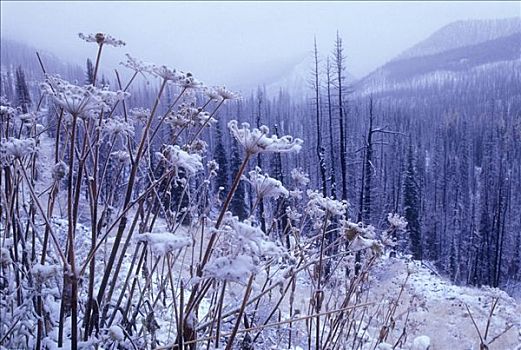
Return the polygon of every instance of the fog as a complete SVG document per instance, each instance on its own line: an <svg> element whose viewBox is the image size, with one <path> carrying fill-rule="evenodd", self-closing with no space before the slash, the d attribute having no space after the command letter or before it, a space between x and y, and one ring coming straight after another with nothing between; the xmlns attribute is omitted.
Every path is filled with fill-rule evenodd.
<svg viewBox="0 0 521 350"><path fill-rule="evenodd" d="M77 32L106 32L127 42L127 47L106 50L104 59L111 63L119 62L127 52L147 61L169 65L191 71L206 83L243 84L248 81L252 84L264 83L275 75L296 64L312 49L314 35L322 53L331 52L337 29L343 38L349 71L357 77L361 77L443 26L455 20L510 17L520 15L520 4L516 2L375 2L371 3L345 2L106 2L9 2L1 1L1 37L23 41L40 49L47 50L69 61L84 64L85 58L94 56L95 48L78 39Z"/></svg>

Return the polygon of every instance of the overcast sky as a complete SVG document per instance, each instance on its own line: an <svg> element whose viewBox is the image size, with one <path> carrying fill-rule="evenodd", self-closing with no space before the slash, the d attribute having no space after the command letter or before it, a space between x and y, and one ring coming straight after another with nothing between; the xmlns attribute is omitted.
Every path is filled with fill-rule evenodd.
<svg viewBox="0 0 521 350"><path fill-rule="evenodd" d="M311 51L315 34L323 56L331 52L337 29L343 37L349 72L361 77L450 22L466 19L499 18L520 16L520 2L508 2L259 2L76 2L18 2L1 1L1 36L20 40L74 62L84 63L86 57L95 55L95 47L79 40L76 33L106 32L127 42L127 47L107 49L105 59L109 62L119 62L126 51L144 60L193 72L202 80L209 83L233 83L254 76L262 80L263 75L269 76L295 64Z"/></svg>

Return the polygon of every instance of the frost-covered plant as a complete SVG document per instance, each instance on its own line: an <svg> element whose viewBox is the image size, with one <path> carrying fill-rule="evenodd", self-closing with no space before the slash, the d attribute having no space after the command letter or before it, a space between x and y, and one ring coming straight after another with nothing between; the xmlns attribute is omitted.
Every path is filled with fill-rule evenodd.
<svg viewBox="0 0 521 350"><path fill-rule="evenodd" d="M52 177L55 181L59 181L63 179L66 175L67 174L69 169L67 165L64 161L60 161L54 165L52 169Z"/></svg>
<svg viewBox="0 0 521 350"><path fill-rule="evenodd" d="M45 83L41 85L42 91L52 97L56 104L72 115L88 117L93 116L103 110L108 110L113 107L116 102L124 99L131 95L127 92L120 91L114 92L97 88L91 85L83 86L74 85L67 81L60 78L59 76L47 75Z"/></svg>
<svg viewBox="0 0 521 350"><path fill-rule="evenodd" d="M392 229L400 230L404 230L408 224L404 217L402 217L399 215L395 213L388 213L387 219Z"/></svg>
<svg viewBox="0 0 521 350"><path fill-rule="evenodd" d="M291 170L291 177L297 186L299 186L304 187L308 185L310 181L309 177L310 176L301 169L303 168L296 168Z"/></svg>
<svg viewBox="0 0 521 350"><path fill-rule="evenodd" d="M127 151L119 150L120 151L115 151L111 153L110 152L110 157L114 159L117 162L121 164L126 164L130 163L131 157L130 159L130 155Z"/></svg>
<svg viewBox="0 0 521 350"><path fill-rule="evenodd" d="M218 230L222 236L226 238L220 248L224 256L217 257L210 261L204 270L205 276L228 281L245 282L251 274L256 274L260 269L262 262L268 258L278 258L283 252L282 248L268 238L264 232L258 227L253 226L249 220L239 221L237 217L234 217L228 214L225 219L222 228Z"/></svg>
<svg viewBox="0 0 521 350"><path fill-rule="evenodd" d="M39 149L37 149L35 140L32 138L20 139L11 137L8 139L3 139L0 143L0 153L5 161L12 158L17 159L21 159L28 155L35 153Z"/></svg>
<svg viewBox="0 0 521 350"><path fill-rule="evenodd" d="M262 169L256 166L255 170L249 172L249 176L247 177L243 176L243 180L251 184L258 198L266 198L264 199L273 198L286 197L289 195L289 191L285 188L279 180L272 178L267 174L262 174Z"/></svg>
<svg viewBox="0 0 521 350"><path fill-rule="evenodd" d="M186 172L190 174L194 174L199 171L203 170L202 157L198 154L191 154L183 150L177 145L166 145L162 151L163 152L157 152L156 154L161 160L165 162L170 166L177 168L183 168Z"/></svg>
<svg viewBox="0 0 521 350"><path fill-rule="evenodd" d="M152 73L153 65L153 64L145 62L134 57L127 53L126 55L127 59L125 62L120 62L120 64L132 70L137 73Z"/></svg>
<svg viewBox="0 0 521 350"><path fill-rule="evenodd" d="M327 217L330 218L335 217L343 217L347 209L347 204L345 201L341 201L326 197L322 196L324 195L318 191L307 190L308 201L305 210L308 216L312 219L315 228L320 228L322 225L323 219Z"/></svg>
<svg viewBox="0 0 521 350"><path fill-rule="evenodd" d="M158 233L143 233L138 236L138 240L143 242L147 242L154 253L158 255L163 255L174 252L191 245L192 239L189 237L179 235L169 232L160 232Z"/></svg>
<svg viewBox="0 0 521 350"><path fill-rule="evenodd" d="M123 117L119 116L115 116L104 120L102 127L102 131L104 135L108 136L110 138L118 136L122 138L130 137L134 137L134 127L129 121L125 121Z"/></svg>
<svg viewBox="0 0 521 350"><path fill-rule="evenodd" d="M302 147L303 141L298 138L294 138L288 135L279 137L275 135L269 136L269 128L263 125L259 128L250 129L249 123L242 123L240 128L236 120L233 120L228 123L228 127L234 137L245 149L248 155L271 152L277 153L290 152L299 152Z"/></svg>
<svg viewBox="0 0 521 350"><path fill-rule="evenodd" d="M108 34L99 32L101 33L91 34L78 33L79 38L86 41L87 42L94 42L101 46L102 45L110 45L116 47L127 45L124 41L117 39Z"/></svg>
<svg viewBox="0 0 521 350"><path fill-rule="evenodd" d="M250 275L257 273L258 269L250 255L239 255L235 256L222 256L214 259L208 263L204 270L204 277L215 278L216 280L243 283L248 279Z"/></svg>
<svg viewBox="0 0 521 350"><path fill-rule="evenodd" d="M129 115L131 119L132 119L136 122L140 122L144 123L145 122L149 119L150 115L150 111L149 109L140 107L136 107L129 110Z"/></svg>
<svg viewBox="0 0 521 350"><path fill-rule="evenodd" d="M214 88L216 93L218 94L223 101L228 100L233 100L240 99L240 95L236 93L226 89L225 87L218 87Z"/></svg>
<svg viewBox="0 0 521 350"><path fill-rule="evenodd" d="M165 80L166 81L173 81L171 82L177 83L186 78L185 74L175 69L167 67L168 66L162 65L158 66L154 65L153 67L152 65L152 73L157 76Z"/></svg>

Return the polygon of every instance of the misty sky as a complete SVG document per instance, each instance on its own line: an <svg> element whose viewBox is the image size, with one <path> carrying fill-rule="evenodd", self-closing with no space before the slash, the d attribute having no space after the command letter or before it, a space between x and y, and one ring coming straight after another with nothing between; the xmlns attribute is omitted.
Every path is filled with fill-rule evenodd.
<svg viewBox="0 0 521 350"><path fill-rule="evenodd" d="M127 47L106 49L106 62L114 64L122 60L127 52L146 61L167 65L191 72L208 84L232 84L249 79L261 83L297 63L312 49L314 35L316 35L320 52L325 55L331 52L337 28L343 38L349 71L357 77L363 76L448 23L463 19L501 18L520 16L520 2L264 2L43 2L1 2L1 36L19 40L53 53L69 61L84 64L86 57L95 56L95 46L81 41L77 37L78 32L106 32L127 42Z"/></svg>

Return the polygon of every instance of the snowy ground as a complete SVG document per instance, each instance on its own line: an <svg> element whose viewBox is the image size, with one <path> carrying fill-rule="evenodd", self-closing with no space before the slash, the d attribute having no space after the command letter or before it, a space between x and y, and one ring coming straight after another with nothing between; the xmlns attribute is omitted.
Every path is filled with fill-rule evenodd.
<svg viewBox="0 0 521 350"><path fill-rule="evenodd" d="M409 316L408 338L413 339L420 335L430 336L431 342L430 350L464 350L479 349L479 337L465 306L467 304L483 336L485 332L487 321L494 298L500 298L492 317L488 334L486 340L490 341L505 330L509 325L514 325L490 345L488 349L507 350L516 350L521 349L521 304L499 289L485 288L475 288L455 286L432 273L429 269L416 262L407 263L403 258L383 260L373 272L372 278L374 298L378 300L383 297L395 297L406 278L408 269L411 274L405 286L401 306L397 312L397 319L404 318L406 306L411 304L415 306Z"/></svg>

